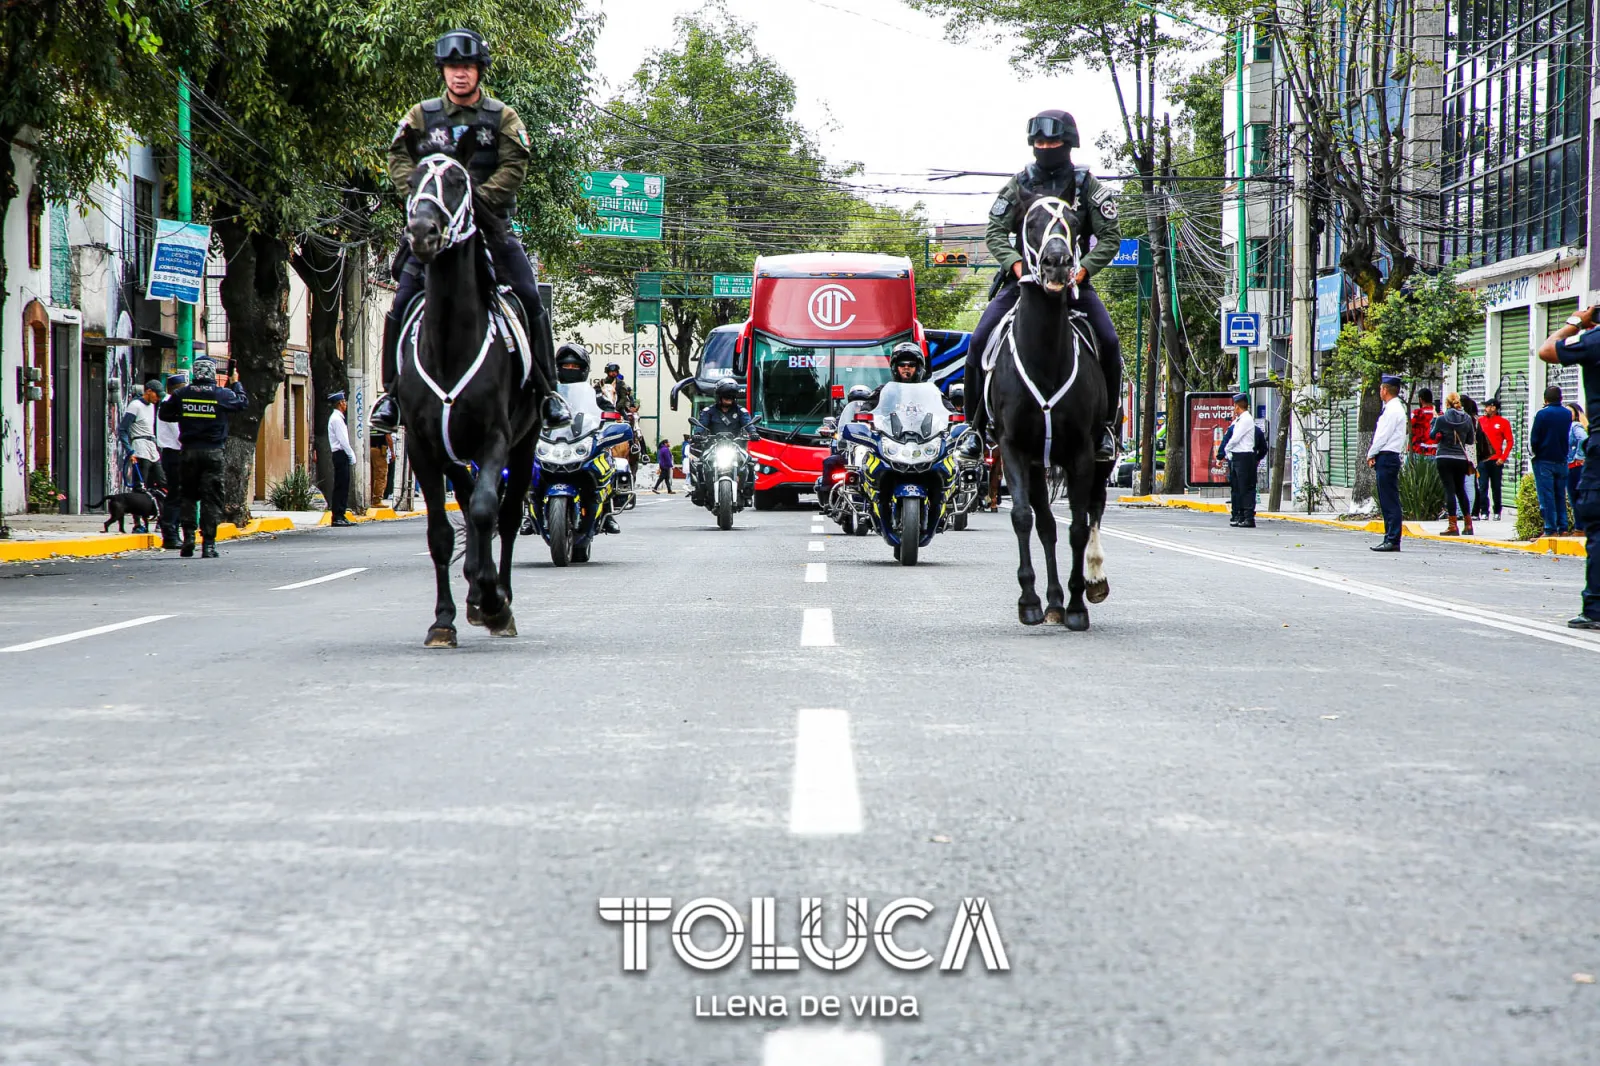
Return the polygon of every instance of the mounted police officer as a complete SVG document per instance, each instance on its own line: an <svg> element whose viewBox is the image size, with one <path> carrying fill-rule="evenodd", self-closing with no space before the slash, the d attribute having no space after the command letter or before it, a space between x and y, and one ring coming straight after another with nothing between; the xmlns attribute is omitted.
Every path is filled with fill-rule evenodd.
<svg viewBox="0 0 1600 1066"><path fill-rule="evenodd" d="M1088 281L1111 262L1119 250L1118 207L1112 188L1102 185L1086 167L1074 167L1070 151L1081 143L1073 115L1061 110L1043 110L1028 122L1028 138L1036 161L1007 182L989 211L986 245L1001 268L994 293L973 334L965 368L967 416L976 427L983 428L983 352L994 329L1017 302L1025 266L1021 252L1024 199L1047 195L1066 201L1080 257L1075 306L1086 313L1097 341L1099 360L1108 389L1108 407L1098 440L1095 459L1109 462L1115 455L1122 368L1119 343L1106 309ZM1089 249L1091 235L1097 243Z"/></svg>
<svg viewBox="0 0 1600 1066"><path fill-rule="evenodd" d="M244 410L249 401L241 382L229 383L225 374L220 384L213 361L197 357L191 369L192 382L170 394L158 407L160 420L178 424L181 443L179 474L176 480L177 511L184 536L180 555L187 558L195 554L196 506L198 502L203 559L219 557L214 540L224 501L224 459L222 450L228 436L229 414Z"/></svg>
<svg viewBox="0 0 1600 1066"><path fill-rule="evenodd" d="M400 122L388 151L387 168L390 179L403 198L416 165L407 146L407 132L413 131L427 151L451 151L464 138L470 138L475 149L466 162L477 195L504 223L505 239L489 248L499 280L513 288L525 311L530 333L549 328L529 258L509 227L517 193L525 182L530 158L530 141L525 125L513 108L482 91L481 80L492 60L482 35L462 28L442 35L436 42L433 56L445 83L445 95L417 103ZM424 288L421 267L403 241L392 271L398 285L392 306L385 320L382 371L385 392L373 409L370 422L374 432L391 433L399 424L399 408L390 394L397 371L397 348L405 309ZM545 421L558 424L568 419L565 403L554 394L545 401ZM546 380L555 381L554 367L547 367Z"/></svg>

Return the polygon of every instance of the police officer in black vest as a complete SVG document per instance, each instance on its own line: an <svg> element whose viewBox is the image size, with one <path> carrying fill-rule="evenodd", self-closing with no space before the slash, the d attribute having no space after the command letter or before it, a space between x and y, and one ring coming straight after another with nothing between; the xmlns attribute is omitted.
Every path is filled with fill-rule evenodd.
<svg viewBox="0 0 1600 1066"><path fill-rule="evenodd" d="M509 228L517 193L525 182L530 158L530 139L524 123L513 108L483 92L480 82L492 59L481 34L465 29L448 32L435 43L435 62L445 82L445 95L417 103L399 123L387 156L387 170L393 184L403 197L408 194L408 183L416 165L406 145L407 131L417 132L426 151L451 150L464 138L470 138L475 149L466 163L478 198L505 221L505 239L489 248L499 280L511 286L526 311L530 333L549 330L549 322L527 254ZM421 267L403 240L392 270L398 286L385 322L382 357L383 395L373 409L370 424L375 433L392 433L399 423L399 408L389 393L397 373L397 351L401 321L410 302L424 289ZM545 403L545 422L560 424L570 417L560 396L551 395ZM544 380L556 382L555 366L546 366Z"/></svg>
<svg viewBox="0 0 1600 1066"><path fill-rule="evenodd" d="M1080 257L1077 307L1086 313L1097 341L1099 360L1109 390L1106 420L1097 442L1096 460L1107 461L1114 459L1122 373L1119 342L1106 309L1089 281L1119 253L1118 203L1111 188L1100 184L1087 167L1073 167L1070 150L1080 144L1074 116L1062 110L1045 110L1030 120L1027 134L1036 161L1008 181L991 208L985 240L1000 269L993 295L973 334L965 367L965 405L969 422L982 429L983 376L981 359L991 333L1016 303L1025 266L1020 250L1024 198L1049 195L1067 202ZM1093 249L1088 246L1091 235L1097 241Z"/></svg>
<svg viewBox="0 0 1600 1066"><path fill-rule="evenodd" d="M203 558L217 558L216 532L223 505L223 447L228 436L229 413L244 410L249 400L241 383L219 382L213 361L201 357L193 362L191 383L168 396L157 410L162 421L178 423L181 443L179 474L176 485L177 509L184 536L180 556L193 557L195 545L196 506L198 502Z"/></svg>

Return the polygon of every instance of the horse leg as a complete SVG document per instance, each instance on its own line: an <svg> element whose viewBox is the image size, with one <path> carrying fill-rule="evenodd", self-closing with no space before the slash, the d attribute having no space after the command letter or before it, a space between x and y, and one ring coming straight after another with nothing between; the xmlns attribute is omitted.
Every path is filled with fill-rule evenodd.
<svg viewBox="0 0 1600 1066"><path fill-rule="evenodd" d="M499 573L493 561L492 544L501 509L502 470L506 468L507 450L504 441L496 438L479 458L480 472L469 503L467 577L475 589L484 624L494 636L516 636L515 624L508 597L499 582Z"/></svg>
<svg viewBox="0 0 1600 1066"><path fill-rule="evenodd" d="M531 480L534 449L538 438L536 433L530 433L523 443L511 448L507 481L500 503L498 531L500 539L500 559L498 577L500 589L508 605L513 601L511 575L514 550L520 532L528 488Z"/></svg>
<svg viewBox="0 0 1600 1066"><path fill-rule="evenodd" d="M446 495L443 473L432 466L432 460L419 458L418 449L407 447L412 467L426 502L428 543L436 578L436 611L434 623L429 629L424 646L430 648L453 648L457 646L456 630L454 624L456 609L450 589L449 568L455 550L455 531L445 509Z"/></svg>
<svg viewBox="0 0 1600 1066"><path fill-rule="evenodd" d="M1097 463L1095 475L1095 485L1091 497L1088 517L1089 523L1089 535L1086 554L1086 598L1090 603L1099 604L1109 597L1109 583L1104 572L1104 554L1100 531L1107 500L1106 482Z"/></svg>
<svg viewBox="0 0 1600 1066"><path fill-rule="evenodd" d="M1025 625L1039 625L1044 621L1044 615L1035 588L1035 573L1031 559L1031 538L1034 520L1031 506L1033 474L1025 459L1006 441L1002 445L1012 501L1012 524L1018 540L1019 564L1017 573L1021 594L1018 603L1019 621Z"/></svg>
<svg viewBox="0 0 1600 1066"><path fill-rule="evenodd" d="M1074 631L1083 631L1089 628L1089 615L1084 601L1085 579L1084 569L1086 548L1090 538L1090 503L1092 466L1081 457L1069 474L1068 487L1072 516L1069 537L1073 554L1072 569L1068 583L1069 599L1065 620L1067 628Z"/></svg>
<svg viewBox="0 0 1600 1066"><path fill-rule="evenodd" d="M1060 583L1056 554L1057 536L1057 522L1049 501L1048 471L1041 471L1041 476L1029 480L1029 504L1037 524L1038 534L1044 551L1047 571L1047 597L1044 621L1049 624L1060 624L1064 621L1063 610L1064 593Z"/></svg>

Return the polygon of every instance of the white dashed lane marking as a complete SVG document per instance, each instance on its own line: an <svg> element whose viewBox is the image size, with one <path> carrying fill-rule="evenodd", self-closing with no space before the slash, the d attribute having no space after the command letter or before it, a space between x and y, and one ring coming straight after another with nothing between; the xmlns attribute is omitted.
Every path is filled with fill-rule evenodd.
<svg viewBox="0 0 1600 1066"><path fill-rule="evenodd" d="M797 717L794 773L791 793L790 832L799 835L828 835L861 833L862 813L851 742L848 712L835 709L801 709ZM827 1056L802 1060L810 1063L848 1061Z"/></svg>
<svg viewBox="0 0 1600 1066"><path fill-rule="evenodd" d="M828 608L805 608L803 615L800 643L802 647L818 647L835 646L832 611Z"/></svg>
<svg viewBox="0 0 1600 1066"><path fill-rule="evenodd" d="M806 567L805 578L806 583L825 583L827 579L827 563L808 563Z"/></svg>
<svg viewBox="0 0 1600 1066"><path fill-rule="evenodd" d="M765 1036L761 1066L882 1066L884 1061L882 1039L876 1033L821 1028L817 1029L787 1029L770 1032Z"/></svg>
<svg viewBox="0 0 1600 1066"><path fill-rule="evenodd" d="M24 652L148 624L173 617L173 615L152 615L144 616L121 622L87 629L1 648L0 653Z"/></svg>
<svg viewBox="0 0 1600 1066"><path fill-rule="evenodd" d="M824 549L824 543L821 541L810 541L808 544L808 551L813 552L822 552Z"/></svg>
<svg viewBox="0 0 1600 1066"><path fill-rule="evenodd" d="M284 591L293 590L336 580L366 571L367 567L354 567L312 579L276 587L271 591Z"/></svg>

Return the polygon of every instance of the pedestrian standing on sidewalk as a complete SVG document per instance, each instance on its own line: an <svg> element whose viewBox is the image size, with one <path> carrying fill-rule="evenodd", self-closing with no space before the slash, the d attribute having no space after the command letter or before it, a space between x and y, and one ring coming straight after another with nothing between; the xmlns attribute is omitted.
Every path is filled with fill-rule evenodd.
<svg viewBox="0 0 1600 1066"><path fill-rule="evenodd" d="M184 534L180 555L186 559L194 555L196 527L196 508L198 504L202 558L217 558L216 533L224 501L224 460L222 451L228 435L230 413L245 410L249 401L241 382L229 386L229 375L218 375L213 360L198 357L191 366L192 382L168 396L159 407L160 419L180 425L181 471L178 478L179 518Z"/></svg>
<svg viewBox="0 0 1600 1066"><path fill-rule="evenodd" d="M168 497L165 506L161 508L160 524L164 550L174 550L180 548L179 531L178 483L182 460L180 428L177 423L158 419L156 436L163 469L166 475ZM184 374L172 374L165 379L166 396L170 397L187 383Z"/></svg>
<svg viewBox="0 0 1600 1066"><path fill-rule="evenodd" d="M167 477L161 462L157 431L157 405L161 398L161 383L153 379L145 383L140 394L128 402L121 422L138 475L139 487L167 489Z"/></svg>
<svg viewBox="0 0 1600 1066"><path fill-rule="evenodd" d="M356 457L350 441L345 415L347 405L345 393L341 390L328 395L328 400L333 406L328 425L328 434L333 470L333 485L330 506L333 516L331 525L341 527L354 525L346 518L352 467Z"/></svg>
<svg viewBox="0 0 1600 1066"><path fill-rule="evenodd" d="M1445 409L1432 420L1430 435L1436 447L1436 467L1445 490L1449 524L1443 536L1474 535L1473 522L1466 486L1472 470L1477 435L1473 421L1465 412L1459 394L1452 392L1445 396ZM1458 527L1458 504L1464 529Z"/></svg>
<svg viewBox="0 0 1600 1066"><path fill-rule="evenodd" d="M1568 466L1568 493L1575 513L1579 486L1585 463L1585 453L1589 431L1588 420L1583 407L1575 402L1568 402L1566 406L1573 414L1573 425L1569 433Z"/></svg>
<svg viewBox="0 0 1600 1066"><path fill-rule="evenodd" d="M1432 435L1432 424L1437 415L1431 390L1425 386L1417 394L1418 406L1409 416L1410 449L1412 453L1428 457L1434 456L1436 452L1436 440Z"/></svg>
<svg viewBox="0 0 1600 1066"><path fill-rule="evenodd" d="M390 456L392 438L390 434L382 432L369 432L369 457L372 486L372 500L374 505L381 505L387 493Z"/></svg>
<svg viewBox="0 0 1600 1066"><path fill-rule="evenodd" d="M1369 450L1368 463L1375 471L1378 501L1384 524L1384 538L1379 545L1372 546L1371 550L1379 552L1400 552L1403 532L1403 517L1398 483L1402 456L1407 444L1407 413L1398 396L1403 381L1395 375L1383 375L1379 389L1383 407Z"/></svg>
<svg viewBox="0 0 1600 1066"><path fill-rule="evenodd" d="M1238 393L1233 398L1235 415L1220 445L1228 466L1231 500L1230 527L1254 528L1259 457L1256 445L1256 426L1249 412L1250 397L1245 393Z"/></svg>
<svg viewBox="0 0 1600 1066"><path fill-rule="evenodd" d="M1497 398L1488 398L1484 404L1484 414L1479 420L1479 434L1485 440L1490 455L1480 463L1479 493L1482 498L1480 509L1483 517L1489 518L1489 498L1492 494L1493 520L1500 521L1502 517L1502 482L1504 465L1513 450L1514 432L1510 422L1500 414L1500 405Z"/></svg>
<svg viewBox="0 0 1600 1066"><path fill-rule="evenodd" d="M663 437L659 442L656 458L657 459L658 473L656 484L652 489L652 493L658 493L664 482L669 495L673 493L672 482L673 460L670 445Z"/></svg>
<svg viewBox="0 0 1600 1066"><path fill-rule="evenodd" d="M1600 630L1600 447L1596 446L1597 435L1591 433L1587 441L1586 457L1574 511L1577 523L1586 532L1586 583L1582 597L1582 612L1567 623L1573 629ZM1539 358L1545 362L1581 366L1584 401L1588 410L1596 410L1600 402L1600 328L1600 307L1591 307L1568 319L1564 325L1548 337L1538 350Z"/></svg>
<svg viewBox="0 0 1600 1066"><path fill-rule="evenodd" d="M1479 511L1485 504L1480 486L1481 464L1489 453L1487 444L1478 428L1480 413L1477 403L1470 395L1461 394L1460 398L1463 411L1472 422L1474 431L1474 443L1473 454L1468 457L1472 459L1472 475L1466 480L1466 486L1471 502L1470 514L1472 518L1487 517L1487 510Z"/></svg>
<svg viewBox="0 0 1600 1066"><path fill-rule="evenodd" d="M1550 386L1544 391L1545 405L1534 417L1529 439L1534 477L1545 537L1567 533L1566 472L1568 437L1572 422L1571 412L1563 406L1561 390L1556 386Z"/></svg>

